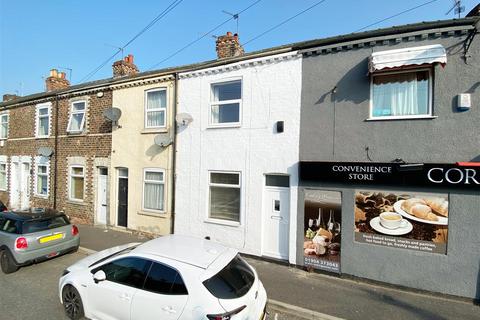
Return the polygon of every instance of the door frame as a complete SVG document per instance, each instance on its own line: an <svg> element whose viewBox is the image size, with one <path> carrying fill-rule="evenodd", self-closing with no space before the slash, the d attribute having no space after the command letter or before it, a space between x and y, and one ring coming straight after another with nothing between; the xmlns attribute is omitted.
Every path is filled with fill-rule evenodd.
<svg viewBox="0 0 480 320"><path fill-rule="evenodd" d="M102 225L108 225L109 219L109 183L109 176L110 172L109 167L105 166L97 166L96 169L96 182L95 180L96 185L95 206L95 224ZM106 201L105 224L99 222L99 219L98 219L100 211L100 184L99 186L101 176L106 178L106 185L105 183L106 188L105 193ZM101 174L101 169L105 169L107 170L107 174L105 175Z"/></svg>
<svg viewBox="0 0 480 320"><path fill-rule="evenodd" d="M290 239L290 231L291 209L291 197L290 199L291 191L290 187L266 186L264 181L262 196L263 194L262 201L262 216L261 239L261 252L262 256L265 256L271 258L289 261L290 249L289 243ZM286 256L282 258L278 257L272 257L268 255L265 255L265 237L267 221L268 216L266 213L266 205L267 207L266 199L267 199L266 195L268 191L287 192L289 201L288 210L288 223L287 234L288 238L286 250L287 252Z"/></svg>
<svg viewBox="0 0 480 320"><path fill-rule="evenodd" d="M10 178L10 206L12 206L12 209L22 209L22 188L24 185L25 181L27 185L27 197L28 207L30 207L31 195L32 179L31 175L32 171L32 158L28 156L11 156L11 166L9 178ZM16 197L14 197L15 190L17 194L17 202L14 206L12 199ZM28 165L28 172L24 177L24 164Z"/></svg>

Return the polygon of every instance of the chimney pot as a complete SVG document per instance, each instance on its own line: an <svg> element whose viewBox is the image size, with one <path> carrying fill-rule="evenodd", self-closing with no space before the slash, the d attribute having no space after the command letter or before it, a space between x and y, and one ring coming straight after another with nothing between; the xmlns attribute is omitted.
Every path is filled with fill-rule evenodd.
<svg viewBox="0 0 480 320"><path fill-rule="evenodd" d="M3 97L3 102L11 101L16 99L20 96L13 94L4 94Z"/></svg>
<svg viewBox="0 0 480 320"><path fill-rule="evenodd" d="M229 30L226 34L228 36L232 36L232 34Z"/></svg>
<svg viewBox="0 0 480 320"><path fill-rule="evenodd" d="M65 72L60 72L59 73L57 69L51 69L50 72L50 76L45 80L46 86L46 91L48 92L56 90L64 89L70 86L70 82L66 79L65 74Z"/></svg>
<svg viewBox="0 0 480 320"><path fill-rule="evenodd" d="M134 61L134 57L131 53L122 59L117 61L113 63L112 67L113 71L113 77L129 76L138 73L139 71L137 67L133 62Z"/></svg>
<svg viewBox="0 0 480 320"><path fill-rule="evenodd" d="M219 36L216 41L216 46L217 56L219 59L239 56L244 54L244 50L239 41L238 34L232 35L232 32L228 32L223 36Z"/></svg>
<svg viewBox="0 0 480 320"><path fill-rule="evenodd" d="M50 72L50 77L57 77L58 72L57 69L51 69Z"/></svg>

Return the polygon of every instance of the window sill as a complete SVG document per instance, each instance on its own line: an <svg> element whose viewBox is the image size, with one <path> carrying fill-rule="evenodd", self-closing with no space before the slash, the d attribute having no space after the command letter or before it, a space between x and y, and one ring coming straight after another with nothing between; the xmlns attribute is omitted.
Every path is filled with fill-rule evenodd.
<svg viewBox="0 0 480 320"><path fill-rule="evenodd" d="M170 216L164 211L154 211L140 210L142 211L137 211L137 214L140 215L155 217L160 218L167 218Z"/></svg>
<svg viewBox="0 0 480 320"><path fill-rule="evenodd" d="M70 204L78 205L82 206L86 206L89 205L82 200L67 199L69 200L65 201Z"/></svg>
<svg viewBox="0 0 480 320"><path fill-rule="evenodd" d="M38 141L38 139L47 139L51 137L49 136L37 136L35 137Z"/></svg>
<svg viewBox="0 0 480 320"><path fill-rule="evenodd" d="M34 194L34 197L42 199L48 199L49 197L48 195L44 195Z"/></svg>
<svg viewBox="0 0 480 320"><path fill-rule="evenodd" d="M240 222L217 219L208 218L203 221L206 223L214 224L228 226L237 227L241 226Z"/></svg>
<svg viewBox="0 0 480 320"><path fill-rule="evenodd" d="M141 134L153 134L164 133L168 133L168 129L165 127L161 128L145 128L140 131Z"/></svg>
<svg viewBox="0 0 480 320"><path fill-rule="evenodd" d="M439 117L437 116L433 116L427 115L429 116L410 116L406 117L394 116L384 117L372 118L368 118L364 120L366 121L377 121L396 120L412 120L431 119L435 119Z"/></svg>
<svg viewBox="0 0 480 320"><path fill-rule="evenodd" d="M231 128L239 128L241 127L241 123L233 123L231 124L223 124L215 125L209 124L207 127L207 129L214 129Z"/></svg>
<svg viewBox="0 0 480 320"><path fill-rule="evenodd" d="M82 130L83 131L67 131L66 134L68 135L75 136L84 135L88 134L86 132Z"/></svg>

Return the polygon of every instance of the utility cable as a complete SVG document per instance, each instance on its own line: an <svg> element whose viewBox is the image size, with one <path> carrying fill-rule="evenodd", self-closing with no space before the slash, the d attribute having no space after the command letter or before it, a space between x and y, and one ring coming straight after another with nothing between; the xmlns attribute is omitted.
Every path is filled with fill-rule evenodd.
<svg viewBox="0 0 480 320"><path fill-rule="evenodd" d="M221 23L196 39L192 41L183 47L179 49L164 59L150 67L148 70L151 70L170 59L173 57L186 49L204 38L209 35L213 32L232 20L235 19L235 16L239 17L238 16L246 11L255 5L262 1L263 0L257 0L244 9L239 12Z"/></svg>
<svg viewBox="0 0 480 320"><path fill-rule="evenodd" d="M255 37L251 39L244 43L243 44L244 46L251 42L252 42L257 39L270 32L286 23L293 19L310 10L326 1L327 0L321 0L309 7L300 12L293 16L283 21L267 30Z"/></svg>
<svg viewBox="0 0 480 320"><path fill-rule="evenodd" d="M427 2L426 2L396 14L380 20L378 21L361 28L353 32L358 32L388 20L409 12L437 1L439 0L432 0Z"/></svg>
<svg viewBox="0 0 480 320"><path fill-rule="evenodd" d="M89 79L94 75L100 70L119 53L149 29L157 22L167 15L171 11L180 4L184 0L175 0L172 2L147 25L121 47L117 49L117 50L113 55L109 57L96 68L86 75L80 82L81 83Z"/></svg>

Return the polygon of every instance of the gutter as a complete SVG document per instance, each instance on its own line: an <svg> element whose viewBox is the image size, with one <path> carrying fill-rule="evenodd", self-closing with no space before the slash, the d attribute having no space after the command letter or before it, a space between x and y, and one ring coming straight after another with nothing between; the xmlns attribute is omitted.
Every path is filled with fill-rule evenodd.
<svg viewBox="0 0 480 320"><path fill-rule="evenodd" d="M59 97L57 94L55 97L55 130L54 151L54 177L53 198L53 209L57 210L57 191L58 161L58 137L59 115L59 100L58 102Z"/></svg>
<svg viewBox="0 0 480 320"><path fill-rule="evenodd" d="M173 129L172 127L173 132L172 155L172 189L171 212L171 228L170 233L174 235L175 225L174 223L175 219L175 198L176 176L176 153L177 147L176 149L177 137L177 128L176 121L175 117L177 113L178 93L178 81L179 79L178 72L175 73L174 90L174 100L173 105L172 112L174 116L173 121Z"/></svg>

